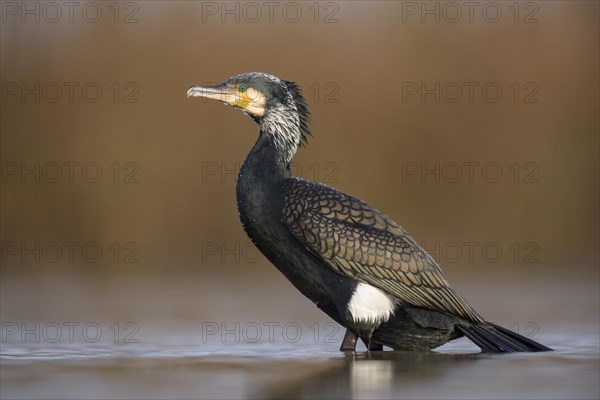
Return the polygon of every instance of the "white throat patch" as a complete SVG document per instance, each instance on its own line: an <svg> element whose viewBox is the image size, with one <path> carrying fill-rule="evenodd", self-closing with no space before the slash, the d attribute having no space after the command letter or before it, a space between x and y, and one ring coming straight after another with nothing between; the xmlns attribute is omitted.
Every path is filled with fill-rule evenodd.
<svg viewBox="0 0 600 400"><path fill-rule="evenodd" d="M355 322L360 322L372 324L379 324L387 321L394 312L396 302L394 297L375 287L364 283L359 283L354 292L347 307Z"/></svg>

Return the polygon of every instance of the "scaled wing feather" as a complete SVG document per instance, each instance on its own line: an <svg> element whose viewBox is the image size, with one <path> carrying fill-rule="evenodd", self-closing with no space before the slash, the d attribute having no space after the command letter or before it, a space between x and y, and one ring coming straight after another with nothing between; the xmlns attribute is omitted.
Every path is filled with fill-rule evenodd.
<svg viewBox="0 0 600 400"><path fill-rule="evenodd" d="M458 316L474 322L484 321L449 285L440 268L427 252L422 249L404 229L385 215L361 201L324 185L291 177L286 182L284 190L284 210L285 222L293 235L313 253L322 259L326 265L342 275L377 287L410 304Z"/></svg>

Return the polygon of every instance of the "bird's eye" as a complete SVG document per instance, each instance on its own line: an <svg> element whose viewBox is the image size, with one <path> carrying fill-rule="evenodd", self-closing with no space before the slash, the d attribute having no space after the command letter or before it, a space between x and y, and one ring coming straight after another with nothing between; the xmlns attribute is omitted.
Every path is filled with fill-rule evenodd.
<svg viewBox="0 0 600 400"><path fill-rule="evenodd" d="M245 84L241 84L239 87L239 92L243 93L244 92L247 90L247 86Z"/></svg>

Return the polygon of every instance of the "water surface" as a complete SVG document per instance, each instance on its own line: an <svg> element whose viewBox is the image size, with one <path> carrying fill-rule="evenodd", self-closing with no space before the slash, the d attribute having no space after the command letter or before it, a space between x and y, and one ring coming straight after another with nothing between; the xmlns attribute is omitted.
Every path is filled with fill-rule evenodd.
<svg viewBox="0 0 600 400"><path fill-rule="evenodd" d="M434 352L415 353L394 351L345 353L337 352L338 343L315 343L312 337L292 343L279 339L254 343L232 340L223 342L220 337L202 340L200 335L174 335L176 326L171 325L170 329L156 330L142 343L114 343L113 339L96 343L81 342L48 344L38 343L3 343L1 356L2 398L78 398L228 398L268 399L273 398L404 398L427 399L443 398L470 399L591 399L599 397L598 335L573 335L567 332L544 337L544 343L555 348L555 352L495 355L478 353L476 348L463 339L448 344Z"/></svg>

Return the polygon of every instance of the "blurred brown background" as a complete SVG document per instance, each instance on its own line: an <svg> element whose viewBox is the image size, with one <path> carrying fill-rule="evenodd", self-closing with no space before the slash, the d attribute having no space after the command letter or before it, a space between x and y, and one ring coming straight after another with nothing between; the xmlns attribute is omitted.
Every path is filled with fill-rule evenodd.
<svg viewBox="0 0 600 400"><path fill-rule="evenodd" d="M554 319L593 315L598 306L599 178L598 2L491 3L478 3L471 16L465 6L458 11L435 2L377 2L277 3L271 14L263 3L159 2L96 3L102 14L80 2L71 16L63 4L60 16L42 3L30 2L34 14L25 13L22 2L2 2L1 51L1 149L2 319L134 318L234 318L239 315L320 317L315 307L299 296L276 270L249 245L239 223L235 203L235 166L240 164L258 136L251 119L220 104L185 98L186 87L194 83L218 82L241 72L265 71L300 84L311 108L314 139L295 156L295 171L305 178L322 181L368 202L400 222L421 243L433 251L451 281L484 315L493 309L498 321L515 314ZM546 303L549 297L564 305L565 315L557 317ZM439 163L439 172L420 175ZM426 13L437 7L439 15Z"/></svg>

